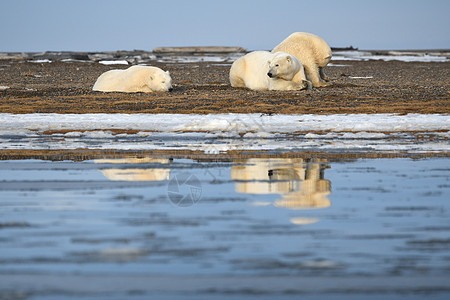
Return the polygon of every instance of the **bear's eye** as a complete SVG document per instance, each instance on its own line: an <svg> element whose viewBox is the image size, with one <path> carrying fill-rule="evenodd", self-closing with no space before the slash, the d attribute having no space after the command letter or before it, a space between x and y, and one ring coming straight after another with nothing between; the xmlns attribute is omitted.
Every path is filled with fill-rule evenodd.
<svg viewBox="0 0 450 300"><path fill-rule="evenodd" d="M279 64L276 64L275 67L279 67Z"/></svg>
<svg viewBox="0 0 450 300"><path fill-rule="evenodd" d="M165 81L162 81L162 83L165 83Z"/></svg>

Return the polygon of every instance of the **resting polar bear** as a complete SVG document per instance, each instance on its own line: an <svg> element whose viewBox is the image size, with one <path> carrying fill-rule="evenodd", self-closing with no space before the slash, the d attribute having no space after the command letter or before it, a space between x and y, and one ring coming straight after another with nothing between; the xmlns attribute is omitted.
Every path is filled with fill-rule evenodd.
<svg viewBox="0 0 450 300"><path fill-rule="evenodd" d="M314 87L322 87L332 85L328 82L330 79L324 74L323 69L329 62L332 56L332 53L330 48L326 41L314 34L301 32L295 32L284 40L271 51L274 53L281 51L294 55L301 61L304 67L306 78L311 81Z"/></svg>
<svg viewBox="0 0 450 300"><path fill-rule="evenodd" d="M273 53L266 51L254 51L241 57L234 62L231 67L229 76L230 82L233 87L245 87L254 90L299 90L311 87L311 83L307 81L302 64L295 56L283 52Z"/></svg>
<svg viewBox="0 0 450 300"><path fill-rule="evenodd" d="M168 71L166 72L159 68L148 66L138 66L132 66L124 70L111 70L100 75L93 87L93 91L114 92L124 92L128 93L139 92L150 93L148 92L172 91L172 80Z"/></svg>

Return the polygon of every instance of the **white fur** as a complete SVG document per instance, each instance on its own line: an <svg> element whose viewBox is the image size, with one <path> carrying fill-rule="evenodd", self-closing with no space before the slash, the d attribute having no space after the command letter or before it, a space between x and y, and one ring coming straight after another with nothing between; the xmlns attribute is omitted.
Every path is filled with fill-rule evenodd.
<svg viewBox="0 0 450 300"><path fill-rule="evenodd" d="M234 62L231 67L229 76L232 87L245 87L254 90L301 90L309 87L310 83L307 82L302 64L296 57L287 53L280 52L276 53L271 53L267 51L255 51L245 55ZM293 78L298 78L299 82L294 82Z"/></svg>
<svg viewBox="0 0 450 300"><path fill-rule="evenodd" d="M143 92L147 93L151 92L168 91L172 89L172 80L168 71L166 72L159 68L148 66L132 66L124 70L111 70L100 75L93 87L93 91L112 92L124 92L128 93L139 92Z"/></svg>
<svg viewBox="0 0 450 300"><path fill-rule="evenodd" d="M314 87L321 87L330 85L328 77L323 73L323 69L329 62L332 56L331 48L329 46L326 41L314 34L301 32L297 32L292 34L284 40L272 50L272 54L280 51L292 54L300 60L304 66L306 78L311 81Z"/></svg>

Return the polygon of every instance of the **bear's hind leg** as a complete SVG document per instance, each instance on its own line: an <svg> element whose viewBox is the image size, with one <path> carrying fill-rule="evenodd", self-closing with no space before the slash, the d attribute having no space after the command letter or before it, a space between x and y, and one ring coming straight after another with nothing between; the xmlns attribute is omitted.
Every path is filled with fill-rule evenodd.
<svg viewBox="0 0 450 300"><path fill-rule="evenodd" d="M246 87L245 81L243 78L244 74L245 76L246 67L246 63L243 56L233 63L230 69L229 76L229 80L232 87Z"/></svg>
<svg viewBox="0 0 450 300"><path fill-rule="evenodd" d="M307 80L304 80L303 83L306 87L306 90L311 90L313 89L313 85L312 85L311 81Z"/></svg>
<svg viewBox="0 0 450 300"><path fill-rule="evenodd" d="M326 82L329 82L330 80L330 79L324 72L323 68L321 67L319 67L319 70L320 78Z"/></svg>
<svg viewBox="0 0 450 300"><path fill-rule="evenodd" d="M234 74L230 74L229 79L232 87L246 87L244 80L241 77Z"/></svg>
<svg viewBox="0 0 450 300"><path fill-rule="evenodd" d="M314 87L324 87L332 85L329 83L321 81L320 75L319 72L319 68L316 66L304 66L305 70L305 73L307 80L311 81Z"/></svg>

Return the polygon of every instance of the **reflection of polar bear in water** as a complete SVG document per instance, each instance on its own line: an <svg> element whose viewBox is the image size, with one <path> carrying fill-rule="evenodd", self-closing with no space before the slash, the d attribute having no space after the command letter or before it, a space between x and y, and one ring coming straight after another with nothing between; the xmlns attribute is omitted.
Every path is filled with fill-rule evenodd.
<svg viewBox="0 0 450 300"><path fill-rule="evenodd" d="M239 162L235 162L231 169L231 179L240 181L235 183L236 192L252 194L281 194L283 198L275 201L275 206L293 209L308 209L329 207L331 203L327 196L331 191L331 185L329 181L324 179L324 169L327 167L319 161L307 162L300 158L254 158Z"/></svg>
<svg viewBox="0 0 450 300"><path fill-rule="evenodd" d="M307 80L311 81L314 87L322 87L332 85L328 83L329 79L324 73L323 68L328 64L332 57L332 53L331 49L325 40L311 33L297 32L292 34L284 40L271 51L274 53L281 51L294 55L301 61L304 67L306 78Z"/></svg>
<svg viewBox="0 0 450 300"><path fill-rule="evenodd" d="M141 92L147 93L152 92L172 91L172 80L169 73L164 71L160 68L148 66L141 66L137 65L124 70L111 70L100 75L93 87L93 91L112 92L124 92L128 93Z"/></svg>
<svg viewBox="0 0 450 300"><path fill-rule="evenodd" d="M254 51L243 56L238 59L232 64L229 75L230 82L233 87L245 87L254 90L299 90L311 87L310 82L306 81L304 70L301 62L294 56L287 53L279 52L274 54L267 51Z"/></svg>
<svg viewBox="0 0 450 300"><path fill-rule="evenodd" d="M123 168L125 169L117 168L112 168L110 169L104 168L100 170L104 176L113 181L159 181L168 180L170 177L170 168ZM93 162L103 164L150 164L152 163L165 165L171 163L170 159L162 158L153 158L148 157L144 158L135 158L113 159L98 159Z"/></svg>

